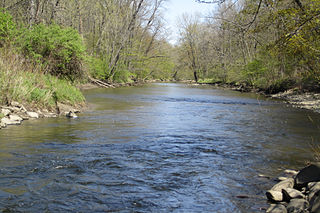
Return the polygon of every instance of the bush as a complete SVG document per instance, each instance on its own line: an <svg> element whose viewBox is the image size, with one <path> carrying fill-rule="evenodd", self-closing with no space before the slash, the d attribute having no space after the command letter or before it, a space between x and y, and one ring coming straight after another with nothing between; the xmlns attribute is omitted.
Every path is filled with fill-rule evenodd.
<svg viewBox="0 0 320 213"><path fill-rule="evenodd" d="M14 35L16 31L16 26L13 20L11 15L6 12L2 9L0 9L0 47L2 47L13 39Z"/></svg>
<svg viewBox="0 0 320 213"><path fill-rule="evenodd" d="M273 94L286 91L287 90L293 88L296 84L296 82L294 80L287 78L283 79L281 79L277 80L270 85L265 91L268 94Z"/></svg>
<svg viewBox="0 0 320 213"><path fill-rule="evenodd" d="M12 100L42 108L54 109L57 102L58 102L74 106L84 104L85 99L80 90L73 86L69 81L52 76L37 72L31 72L35 68L19 62L24 58L18 56L14 57L12 53L10 54L2 55L0 50L0 104L9 104Z"/></svg>
<svg viewBox="0 0 320 213"><path fill-rule="evenodd" d="M60 77L65 77L72 81L83 76L82 67L82 63L85 53L85 48L82 39L76 30L69 28L63 28L55 24L47 26L40 24L38 25L34 25L32 29L23 29L18 44L22 50L23 53L28 56L43 64L45 69L52 75Z"/></svg>
<svg viewBox="0 0 320 213"><path fill-rule="evenodd" d="M91 56L86 59L88 60L86 60L89 66L89 72L91 75L93 77L97 79L104 80L108 78L108 73L109 67L108 69L108 64L104 61L102 59Z"/></svg>
<svg viewBox="0 0 320 213"><path fill-rule="evenodd" d="M266 71L267 70L265 66L264 65L263 61L256 59L254 59L254 60L247 64L244 68L241 73L245 82L246 83L250 85L248 86L257 86L258 82L260 83L258 84L262 84L261 79Z"/></svg>

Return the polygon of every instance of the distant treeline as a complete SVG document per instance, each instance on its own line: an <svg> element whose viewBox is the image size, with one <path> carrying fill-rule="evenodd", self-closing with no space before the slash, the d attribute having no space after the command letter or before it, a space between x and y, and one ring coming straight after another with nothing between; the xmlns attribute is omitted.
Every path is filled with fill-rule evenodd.
<svg viewBox="0 0 320 213"><path fill-rule="evenodd" d="M207 3L208 7L217 8L210 14L202 14L201 18L185 14L181 19L181 34L180 41L176 48L177 53L176 66L178 71L177 78L193 78L197 81L204 82L220 82L241 84L262 89L270 93L277 92L290 88L294 88L314 90L320 88L320 0L307 0L303 1L297 0L274 1L268 0L253 0L233 1L229 0L215 1L199 1L200 2L211 3L220 2L216 5Z"/></svg>

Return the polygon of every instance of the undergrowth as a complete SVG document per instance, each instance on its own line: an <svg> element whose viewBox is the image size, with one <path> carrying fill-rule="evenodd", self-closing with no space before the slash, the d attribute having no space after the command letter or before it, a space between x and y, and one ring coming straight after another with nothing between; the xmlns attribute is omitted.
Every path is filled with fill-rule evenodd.
<svg viewBox="0 0 320 213"><path fill-rule="evenodd" d="M83 104L85 100L80 90L75 87L70 81L64 80L47 74L45 75L41 72L40 68L35 66L25 61L24 57L12 52L7 52L2 50L0 54L0 104L7 104L12 101L16 101L38 107L51 109L55 108L57 103L62 103L74 106Z"/></svg>

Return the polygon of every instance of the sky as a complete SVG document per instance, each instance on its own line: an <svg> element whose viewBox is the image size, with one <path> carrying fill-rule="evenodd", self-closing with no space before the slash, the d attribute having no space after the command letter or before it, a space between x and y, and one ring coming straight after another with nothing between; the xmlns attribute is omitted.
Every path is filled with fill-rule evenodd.
<svg viewBox="0 0 320 213"><path fill-rule="evenodd" d="M201 13L206 14L211 10L213 9L213 5L209 4L202 4L198 3L194 0L167 0L169 1L165 4L165 8L164 15L167 25L170 30L171 31L170 36L168 39L172 44L176 43L178 36L177 21L179 16L180 18L183 13L192 13L190 14Z"/></svg>

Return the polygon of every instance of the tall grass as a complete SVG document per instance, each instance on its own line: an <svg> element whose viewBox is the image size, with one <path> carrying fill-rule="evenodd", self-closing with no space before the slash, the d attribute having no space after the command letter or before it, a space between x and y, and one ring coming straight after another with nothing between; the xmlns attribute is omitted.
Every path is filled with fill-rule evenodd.
<svg viewBox="0 0 320 213"><path fill-rule="evenodd" d="M26 59L18 54L6 49L2 49L0 52L0 104L7 104L14 100L28 105L32 107L54 109L58 102L74 106L83 104L85 100L81 92L67 80L59 79L57 77L42 74L40 67L33 63L29 63Z"/></svg>

